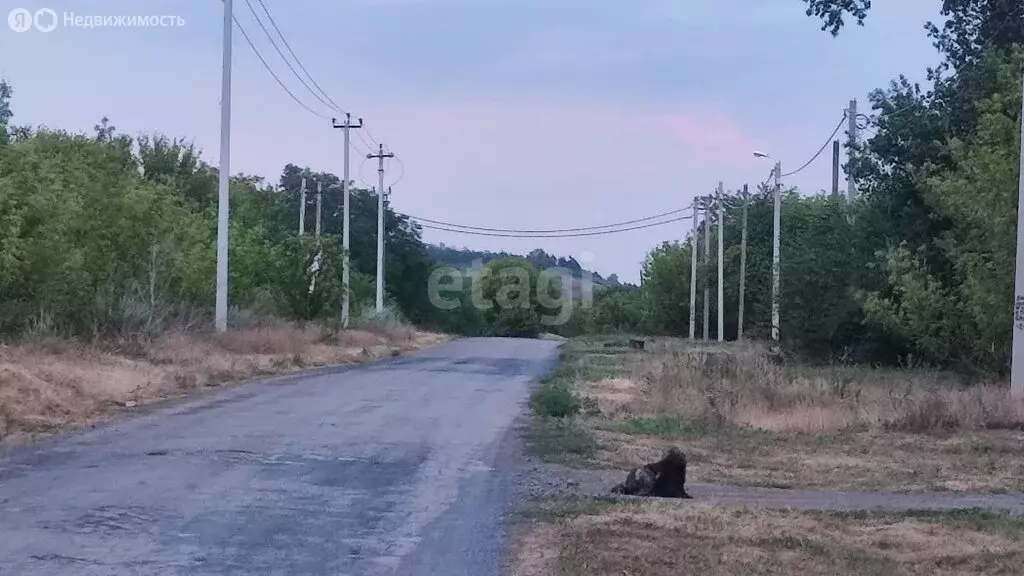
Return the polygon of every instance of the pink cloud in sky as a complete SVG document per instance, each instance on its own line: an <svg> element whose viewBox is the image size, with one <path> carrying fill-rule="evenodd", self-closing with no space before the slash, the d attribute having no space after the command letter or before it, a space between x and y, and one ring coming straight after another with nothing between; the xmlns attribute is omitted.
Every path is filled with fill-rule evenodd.
<svg viewBox="0 0 1024 576"><path fill-rule="evenodd" d="M750 162L754 139L724 113L708 113L709 106L696 103L665 107L511 97L454 101L387 102L365 112L378 120L373 132L404 158L405 176L392 197L398 211L457 223L501 228L538 229L599 225L643 217L687 206L695 195L709 193L722 179L731 190L760 175L762 165ZM692 224L678 221L664 226L605 236L556 239L518 239L470 236L426 229L425 239L486 249L526 252L538 246L559 254L593 254L596 269L636 280L640 264L649 250L664 241L681 239Z"/></svg>
<svg viewBox="0 0 1024 576"><path fill-rule="evenodd" d="M757 141L743 132L732 120L722 115L713 115L707 116L691 113L681 114L675 113L658 116L654 121L676 141L682 144L698 161L718 165L753 166L758 164L751 152L759 147Z"/></svg>

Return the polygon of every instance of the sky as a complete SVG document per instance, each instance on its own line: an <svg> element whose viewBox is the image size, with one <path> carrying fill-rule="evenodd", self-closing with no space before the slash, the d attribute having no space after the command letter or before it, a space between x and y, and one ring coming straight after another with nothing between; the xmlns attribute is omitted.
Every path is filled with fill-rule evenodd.
<svg viewBox="0 0 1024 576"><path fill-rule="evenodd" d="M393 187L392 207L406 214L472 226L515 229L575 228L632 220L689 206L696 195L708 194L721 182L728 191L765 181L773 162L752 156L756 148L782 161L784 174L801 166L825 143L854 97L866 113L868 93L902 74L919 81L938 58L922 27L928 19L938 19L939 0L877 1L864 27L849 26L835 39L793 0L262 0L304 68L340 108L364 119L366 130L353 138L352 176L359 184L376 182L375 166L366 160L367 143L383 143L401 159L389 164L385 184ZM194 141L213 165L219 160L223 3L209 0L0 0L3 15L16 8L53 9L61 23L54 30L17 32L0 22L0 74L14 86L14 123L87 132L105 115L121 133L160 133ZM234 0L236 17L269 65L309 111L295 102L272 78L235 27L233 44L231 171L264 176L274 183L287 162L342 174L343 138L329 120L340 116L307 91L270 44L244 0ZM553 239L491 238L425 229L424 241L523 254L535 248L576 258L599 273L638 283L643 259L656 245L685 237L692 224L685 220L656 227L600 236ZM783 183L809 193L831 188L831 150ZM66 27L76 17L179 16L165 27ZM250 0L272 33L258 0Z"/></svg>

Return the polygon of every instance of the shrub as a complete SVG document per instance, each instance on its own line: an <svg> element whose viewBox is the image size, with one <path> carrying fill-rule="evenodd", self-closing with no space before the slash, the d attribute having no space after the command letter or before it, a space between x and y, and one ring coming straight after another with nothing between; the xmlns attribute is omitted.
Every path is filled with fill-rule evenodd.
<svg viewBox="0 0 1024 576"><path fill-rule="evenodd" d="M532 409L536 415L560 418L570 417L579 413L583 407L580 397L565 384L555 381L542 384L532 393L530 403Z"/></svg>

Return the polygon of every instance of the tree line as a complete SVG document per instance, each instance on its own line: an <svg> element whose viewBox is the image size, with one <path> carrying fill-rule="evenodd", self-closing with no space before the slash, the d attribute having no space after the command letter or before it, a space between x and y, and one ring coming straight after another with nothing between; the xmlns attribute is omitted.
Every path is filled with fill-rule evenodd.
<svg viewBox="0 0 1024 576"><path fill-rule="evenodd" d="M849 168L858 183L859 198L852 204L825 194L782 191L781 336L788 351L810 359L895 363L922 362L976 373L999 374L1007 371L1011 340L1016 207L1020 144L1021 72L1024 67L1024 10L1018 0L943 0L943 25L925 24L941 58L921 86L901 77L871 94L871 135L858 145ZM128 138L104 120L88 135L13 125L12 87L0 82L0 336L38 331L88 335L209 322L214 290L217 172L189 142L157 135ZM567 321L552 326L541 323L558 288L539 284L539 271L553 265L583 272L577 261L535 251L525 258L426 246L418 226L386 203L387 297L392 306L413 323L454 333L532 335L545 330L566 334L633 332L687 335L692 241L703 245L703 235L654 247L643 264L641 287L598 280L589 308L574 301ZM341 185L337 176L289 163L276 183L243 174L231 178L230 295L233 322L266 316L325 322L336 322L340 303ZM770 334L772 201L770 190L759 185L748 199L748 240L744 334L752 339ZM376 198L372 190L352 189L353 314L359 316L371 307L376 260ZM736 337L739 277L740 199L731 198L725 215L724 291L726 338ZM487 262L482 277L459 276L458 307L441 309L431 301L430 285L447 262L463 267L480 256ZM809 11L833 34L840 34L846 17L869 21L868 0L805 0ZM299 190L303 176L311 192L321 185L324 195L322 238L297 237ZM702 332L703 293L710 280L711 336L717 337L715 258L699 264L697 331ZM474 288L487 303L507 298L522 304L513 310L473 305ZM310 267L319 253L322 267L312 291ZM313 221L315 194L307 194L307 223Z"/></svg>
<svg viewBox="0 0 1024 576"><path fill-rule="evenodd" d="M118 132L105 117L89 135L13 124L12 86L0 81L0 339L33 334L108 337L129 332L158 332L176 328L209 328L215 289L218 170L201 159L201 151L187 140L154 134L132 137ZM236 326L275 318L338 325L343 292L341 282L343 189L338 176L288 163L275 183L243 173L230 178L229 285L229 322ZM538 248L524 257L425 244L419 226L385 201L386 297L391 313L420 326L459 334L533 336L542 331L541 318L560 309L561 285L537 288L540 269L559 266L578 278L586 271L572 258L555 257ZM375 290L378 200L375 191L350 185L352 317L371 320ZM430 298L430 282L455 268L464 269L477 260L486 264L483 274L459 275L465 286L454 309L435 305ZM297 234L303 179L306 187L306 235ZM315 238L316 190L322 191L321 237ZM474 283L481 290L483 307L472 300ZM551 295L549 307L537 300L542 293ZM517 269L528 279L517 289Z"/></svg>
<svg viewBox="0 0 1024 576"><path fill-rule="evenodd" d="M902 77L871 93L871 135L857 147L849 168L858 183L859 198L852 204L824 193L801 195L792 189L783 192L781 232L781 337L790 352L815 359L844 359L869 362L921 362L975 373L1002 374L1008 370L1014 314L1013 292L1021 115L1021 75L1024 68L1024 8L1018 0L944 0L941 10L943 25L925 24L941 59L921 86ZM652 249L643 268L643 290L605 292L580 320L581 331L619 329L688 335L691 239ZM765 337L770 329L772 196L762 185L750 198L745 334ZM726 216L725 293L727 338L736 337L740 228L738 203L732 199ZM839 35L846 15L863 24L869 15L869 0L807 0L808 14L820 17L826 30ZM717 295L714 255L709 270L701 269L698 282L698 334L702 333L703 288L710 278L712 300ZM711 302L711 335L715 335L717 302Z"/></svg>

